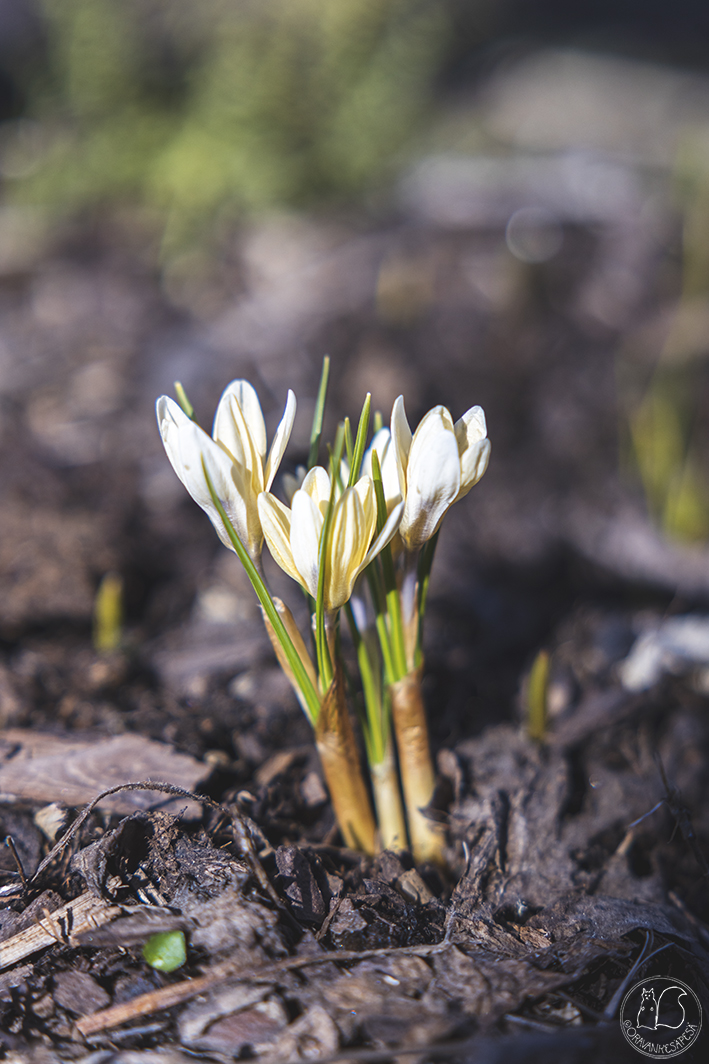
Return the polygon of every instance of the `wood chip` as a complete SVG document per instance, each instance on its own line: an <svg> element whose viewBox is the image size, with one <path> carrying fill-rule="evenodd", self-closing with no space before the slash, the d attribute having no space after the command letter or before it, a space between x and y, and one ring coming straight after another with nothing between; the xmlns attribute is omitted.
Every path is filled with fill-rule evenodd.
<svg viewBox="0 0 709 1064"><path fill-rule="evenodd" d="M55 802L72 807L86 805L100 792L116 785L150 779L175 785L190 791L209 774L210 767L165 745L132 733L108 738L64 737L22 729L7 729L0 739L0 801L27 801L43 805ZM196 803L150 791L127 791L108 796L98 804L101 809L122 815L141 810L157 808L195 818L201 816L201 807Z"/></svg>
<svg viewBox="0 0 709 1064"><path fill-rule="evenodd" d="M122 909L87 891L76 899L51 912L47 911L43 917L38 918L36 923L4 941L0 943L0 970L10 967L42 949L56 944L79 945L82 935L109 922L121 914ZM120 886L120 879L109 883L109 888Z"/></svg>

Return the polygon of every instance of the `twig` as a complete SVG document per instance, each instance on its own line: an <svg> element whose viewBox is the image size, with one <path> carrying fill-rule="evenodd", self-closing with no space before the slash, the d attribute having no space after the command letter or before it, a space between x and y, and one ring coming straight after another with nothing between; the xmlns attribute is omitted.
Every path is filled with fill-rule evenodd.
<svg viewBox="0 0 709 1064"><path fill-rule="evenodd" d="M674 944L673 942L669 942L650 953L646 955L647 949L652 946L655 937L651 931L645 931L645 942L638 957L624 978L603 1012L603 1019L606 1023L613 1019L624 993L632 978L641 967L654 957Z"/></svg>
<svg viewBox="0 0 709 1064"><path fill-rule="evenodd" d="M666 793L664 799L670 812L674 818L686 843L690 848L704 876L709 878L709 865L706 858L699 845L693 826L690 812L682 800L681 792L677 788L670 786L659 752L655 752L655 758Z"/></svg>
<svg viewBox="0 0 709 1064"><path fill-rule="evenodd" d="M8 835L5 839L5 843L10 849L16 864L18 874L24 889L27 889L27 879L24 868L12 836Z"/></svg>
<svg viewBox="0 0 709 1064"><path fill-rule="evenodd" d="M139 996L129 1001L100 1011L79 1020L75 1026L77 1033L86 1038L159 1010L170 1008L200 994L227 979L236 978L241 982L260 983L272 983L282 974L312 965L358 961L381 956L430 956L450 949L450 944L443 943L406 947L391 947L358 951L335 951L314 956L288 958L270 965L240 971L234 962L225 962L215 967L206 975L171 985Z"/></svg>

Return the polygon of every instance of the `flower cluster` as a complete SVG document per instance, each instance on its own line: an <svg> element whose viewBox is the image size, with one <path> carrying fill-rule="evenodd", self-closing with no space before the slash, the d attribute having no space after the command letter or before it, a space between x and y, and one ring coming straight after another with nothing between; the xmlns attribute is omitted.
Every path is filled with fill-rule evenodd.
<svg viewBox="0 0 709 1064"><path fill-rule="evenodd" d="M426 414L412 434L400 396L394 404L389 428L380 427L366 447L370 411L368 395L353 445L347 422L339 429L328 469L316 464L328 366L326 362L313 431L310 468L288 478L288 506L271 491L291 433L296 411L296 398L289 390L285 410L268 451L265 421L255 389L245 380L231 381L219 401L211 437L198 426L180 385L181 406L164 395L157 402L158 425L168 457L189 494L208 514L222 542L237 553L254 585L276 653L310 718L340 827L347 844L372 852L378 844L402 847L408 839L417 858L440 859L441 839L421 810L431 799L434 782L420 692L422 615L438 529L450 505L464 497L486 470L490 449L483 410L475 405L455 423L446 407L436 406ZM378 817L378 829L371 814L344 699L338 635L340 611L346 615L359 662L364 710L361 717ZM311 609L317 669L286 605L270 595L260 566L264 539L275 562L304 590ZM398 771L407 813L402 811ZM392 725L399 756L393 754Z"/></svg>
<svg viewBox="0 0 709 1064"><path fill-rule="evenodd" d="M292 494L290 509L269 492L291 434L296 411L296 397L289 389L286 407L268 455L264 417L255 391L247 380L235 380L227 386L218 405L211 439L171 398L162 395L157 402L157 417L164 446L174 470L194 500L206 511L225 546L233 547L207 487L208 475L236 532L255 560L260 556L264 537L278 565L314 596L317 588L319 540L331 495L331 480L325 468L315 465ZM363 475L351 489L339 490L336 484L333 537L327 559L329 608L336 609L349 600L356 577L398 532L408 552L417 551L434 535L449 507L468 493L486 471L490 450L483 408L474 405L454 424L448 409L438 405L427 413L412 435L401 395L392 407L391 427L378 430L363 458ZM386 526L373 542L376 520L372 467L372 452L378 456L388 515Z"/></svg>

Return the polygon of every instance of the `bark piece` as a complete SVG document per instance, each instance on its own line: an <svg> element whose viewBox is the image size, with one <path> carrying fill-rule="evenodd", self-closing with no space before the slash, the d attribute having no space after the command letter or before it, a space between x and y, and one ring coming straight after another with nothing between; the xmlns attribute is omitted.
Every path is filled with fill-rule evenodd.
<svg viewBox="0 0 709 1064"><path fill-rule="evenodd" d="M327 914L329 895L326 878L322 863L316 855L309 855L297 847L280 846L275 853L278 871L277 883L289 900L292 912L299 920L320 925ZM323 896L323 887L328 897Z"/></svg>
<svg viewBox="0 0 709 1064"><path fill-rule="evenodd" d="M110 1003L110 996L87 972L77 971L64 971L56 975L54 980L55 984L54 999L60 1006L74 1015L84 1016L91 1014L101 1008L105 1008Z"/></svg>
<svg viewBox="0 0 709 1064"><path fill-rule="evenodd" d="M210 768L193 758L137 734L126 734L109 738L68 738L21 729L11 729L4 732L0 740L0 795L4 801L27 801L38 804L57 802L67 806L83 806L104 790L123 783L151 780L170 783L190 791L209 774ZM201 815L201 806L182 798L170 798L158 792L144 791L126 792L108 796L99 803L99 808L118 814L130 813L138 809L162 808L194 818Z"/></svg>

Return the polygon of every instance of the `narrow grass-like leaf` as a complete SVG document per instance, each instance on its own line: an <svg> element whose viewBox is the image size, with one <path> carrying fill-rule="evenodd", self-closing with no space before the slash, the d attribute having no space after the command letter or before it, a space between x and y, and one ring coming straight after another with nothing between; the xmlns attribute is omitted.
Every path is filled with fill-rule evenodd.
<svg viewBox="0 0 709 1064"><path fill-rule="evenodd" d="M235 530L216 493L203 458L202 467L209 492L236 553L245 569L260 602L280 642L307 706L311 723L315 726L317 722L321 704L320 698L312 683L258 570Z"/></svg>
<svg viewBox="0 0 709 1064"><path fill-rule="evenodd" d="M377 506L377 525L376 534L379 535L385 525L387 518L387 510L380 464L378 455L375 449L372 449L372 476L374 487Z"/></svg>
<svg viewBox="0 0 709 1064"><path fill-rule="evenodd" d="M181 382L176 380L174 383L174 389L180 406L188 418L195 421L194 412L194 408L191 403Z"/></svg>
<svg viewBox="0 0 709 1064"><path fill-rule="evenodd" d="M386 622L386 600L379 558L375 558L365 571L375 611L375 625L381 647L385 682L388 686L396 680L394 661L389 633Z"/></svg>
<svg viewBox="0 0 709 1064"><path fill-rule="evenodd" d="M383 418L380 410L376 410L374 414L373 423L373 431L375 435L380 431L383 426Z"/></svg>
<svg viewBox="0 0 709 1064"><path fill-rule="evenodd" d="M307 468L310 469L317 464L320 443L322 432L330 365L329 356L324 356L311 431Z"/></svg>
<svg viewBox="0 0 709 1064"><path fill-rule="evenodd" d="M326 621L324 605L327 554L335 500L337 483L344 445L344 427L340 426L337 433L334 450L331 456L331 488L328 506L320 536L318 582L316 604L316 646L319 671L323 690L327 690L333 679L334 673L327 640Z"/></svg>
<svg viewBox="0 0 709 1064"><path fill-rule="evenodd" d="M397 673L387 621L386 591L382 571L381 555L372 561L365 571L375 612L375 625L382 653L385 683L389 685L397 679ZM381 479L381 472L377 455L373 451L373 479L377 509L377 521L376 536L380 533L386 521L386 507Z"/></svg>
<svg viewBox="0 0 709 1064"><path fill-rule="evenodd" d="M418 586L418 629L415 664L420 666L422 659L423 630L426 605L431 571L439 536L440 529L424 544L419 555L417 572Z"/></svg>
<svg viewBox="0 0 709 1064"><path fill-rule="evenodd" d="M371 393L367 393L360 416L353 454L350 458L350 473L348 486L353 486L359 478L363 456L366 446L366 442L369 426L371 402Z"/></svg>
<svg viewBox="0 0 709 1064"><path fill-rule="evenodd" d="M363 724L363 733L369 763L379 764L383 759L386 748L386 735L384 731L384 716L382 710L382 701L381 688L377 680L368 645L358 629L351 605L348 601L344 607L357 657L364 699L365 709Z"/></svg>
<svg viewBox="0 0 709 1064"><path fill-rule="evenodd" d="M345 417L343 424L344 428L345 442L345 450L346 450L348 466L350 470L350 478L353 460L353 444L349 417Z"/></svg>
<svg viewBox="0 0 709 1064"><path fill-rule="evenodd" d="M400 598L394 569L391 545L387 544L380 553L386 600L386 607L388 618L395 679L401 679L408 673ZM380 465L377 453L372 449L372 475L377 503L377 533L381 531L387 518L387 511Z"/></svg>

